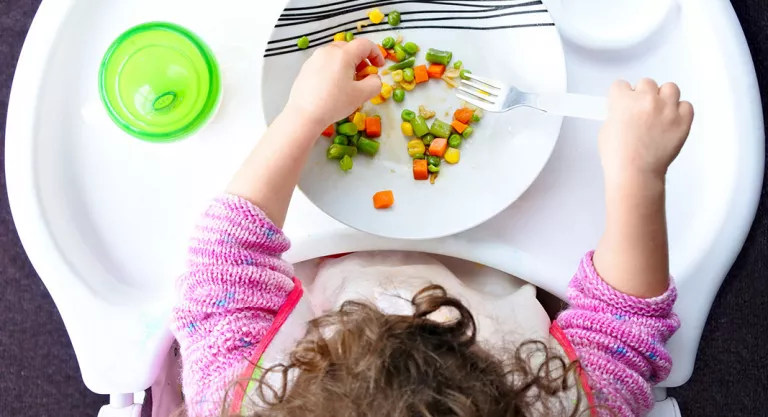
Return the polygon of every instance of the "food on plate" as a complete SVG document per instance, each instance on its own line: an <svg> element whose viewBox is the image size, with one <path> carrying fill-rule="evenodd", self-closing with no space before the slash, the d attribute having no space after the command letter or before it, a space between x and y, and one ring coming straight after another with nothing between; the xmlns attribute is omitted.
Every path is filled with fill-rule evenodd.
<svg viewBox="0 0 768 417"><path fill-rule="evenodd" d="M403 49L405 50L407 54L412 55L414 55L418 53L420 49L417 44L416 44L412 42L407 42L407 43L403 45Z"/></svg>
<svg viewBox="0 0 768 417"><path fill-rule="evenodd" d="M340 161L340 169L344 172L350 171L353 167L353 159L348 155L344 155L342 159Z"/></svg>
<svg viewBox="0 0 768 417"><path fill-rule="evenodd" d="M429 76L428 74L426 65L418 65L420 66L415 66L413 67L414 75L414 80L417 84L424 83L428 81L429 81Z"/></svg>
<svg viewBox="0 0 768 417"><path fill-rule="evenodd" d="M372 10L368 13L368 17L372 23L377 24L381 23L384 20L385 16L378 8Z"/></svg>
<svg viewBox="0 0 768 417"><path fill-rule="evenodd" d="M438 158L444 156L448 146L448 142L447 139L436 137L431 143L429 147L429 155L434 158Z"/></svg>
<svg viewBox="0 0 768 417"><path fill-rule="evenodd" d="M470 78L466 75L472 73L472 71L466 69L462 69L460 72L460 78L465 80L469 80Z"/></svg>
<svg viewBox="0 0 768 417"><path fill-rule="evenodd" d="M438 138L446 138L446 139L450 136L451 132L451 125L436 118L433 122L431 127L428 131L434 135Z"/></svg>
<svg viewBox="0 0 768 417"><path fill-rule="evenodd" d="M452 58L452 52L439 50L430 47L426 55L426 59L429 63L446 65L447 66L450 62Z"/></svg>
<svg viewBox="0 0 768 417"><path fill-rule="evenodd" d="M384 38L381 44L385 49L391 49L393 48L395 44L395 40L393 37L389 36L385 38Z"/></svg>
<svg viewBox="0 0 768 417"><path fill-rule="evenodd" d="M461 60L459 60L455 62L454 61L453 68L458 70L462 69L463 63Z"/></svg>
<svg viewBox="0 0 768 417"><path fill-rule="evenodd" d="M405 99L405 90L401 88L396 88L393 93L393 98L396 102L400 103L404 101Z"/></svg>
<svg viewBox="0 0 768 417"><path fill-rule="evenodd" d="M394 26L398 26L401 22L401 14L397 11L391 11L387 16L387 20L389 25Z"/></svg>
<svg viewBox="0 0 768 417"><path fill-rule="evenodd" d="M297 44L298 48L302 49L306 49L309 47L310 41L308 37L306 36L302 36L302 37L298 39Z"/></svg>
<svg viewBox="0 0 768 417"><path fill-rule="evenodd" d="M455 164L459 162L460 160L460 150L453 147L449 147L446 151L445 155L444 156L445 161L450 164Z"/></svg>
<svg viewBox="0 0 768 417"><path fill-rule="evenodd" d="M383 209L390 208L394 203L394 193L390 190L386 190L384 191L380 191L374 194L373 199L373 204L375 209Z"/></svg>
<svg viewBox="0 0 768 417"><path fill-rule="evenodd" d="M436 113L437 112L428 110L424 105L420 105L419 108L419 115L423 117L423 118L427 120L430 119L436 115Z"/></svg>
<svg viewBox="0 0 768 417"><path fill-rule="evenodd" d="M414 180L425 180L429 179L428 162L424 159L413 159L413 174Z"/></svg>
<svg viewBox="0 0 768 417"><path fill-rule="evenodd" d="M357 148L360 152L370 156L375 156L379 149L380 144L376 141L367 138L363 136L361 136L358 142Z"/></svg>

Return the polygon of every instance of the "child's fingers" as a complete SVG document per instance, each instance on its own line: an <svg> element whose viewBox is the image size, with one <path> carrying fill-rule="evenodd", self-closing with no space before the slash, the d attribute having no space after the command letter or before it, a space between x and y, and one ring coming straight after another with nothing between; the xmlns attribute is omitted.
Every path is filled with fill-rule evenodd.
<svg viewBox="0 0 768 417"><path fill-rule="evenodd" d="M652 79L648 78L642 78L637 84L635 91L640 92L647 92L655 94L658 94L659 90L658 84Z"/></svg>
<svg viewBox="0 0 768 417"><path fill-rule="evenodd" d="M613 99L621 94L632 90L630 83L623 79L619 79L614 82L611 86L609 92L609 98Z"/></svg>
<svg viewBox="0 0 768 417"><path fill-rule="evenodd" d="M361 101L366 101L371 99L380 94L382 86L382 81L378 75L369 75L364 79L360 81L354 83L356 89Z"/></svg>
<svg viewBox="0 0 768 417"><path fill-rule="evenodd" d="M385 61L378 47L374 43L367 39L363 38L357 38L345 46L344 50L345 54L350 62L354 65L356 65L365 59L368 59L371 64L380 67L384 65Z"/></svg>
<svg viewBox="0 0 768 417"><path fill-rule="evenodd" d="M694 116L694 111L693 107L691 103L687 101L683 101L678 104L678 110L685 124L689 129L692 124Z"/></svg>
<svg viewBox="0 0 768 417"><path fill-rule="evenodd" d="M681 94L679 87L674 83L667 83L662 85L659 91L659 95L661 98L669 103L677 104L680 100Z"/></svg>

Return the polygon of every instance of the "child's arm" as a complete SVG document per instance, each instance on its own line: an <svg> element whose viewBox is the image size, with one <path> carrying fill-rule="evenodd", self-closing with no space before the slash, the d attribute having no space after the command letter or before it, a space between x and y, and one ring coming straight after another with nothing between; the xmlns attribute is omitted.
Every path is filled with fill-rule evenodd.
<svg viewBox="0 0 768 417"><path fill-rule="evenodd" d="M232 393L232 383L239 379L294 288L292 267L280 258L290 245L281 230L291 196L313 143L328 125L349 115L362 103L379 93L382 84L377 76L354 82L352 76L356 67L364 58L381 67L385 62L376 46L369 41L362 39L350 43L334 44L317 51L304 66L295 84L286 108L270 127L227 188L228 194L217 199L207 210L198 224L189 248L188 271L179 280L180 299L174 310L173 332L180 344L183 363L183 383L188 416L219 415L227 392Z"/></svg>
<svg viewBox="0 0 768 417"><path fill-rule="evenodd" d="M382 83L378 76L370 76L361 81L353 81L355 67L366 58L375 66L382 66L386 63L377 46L368 40L360 38L349 43L338 42L317 51L303 67L292 89L288 104L283 112L272 124L266 134L253 151L229 185L227 192L243 197L262 209L275 224L282 227L290 200L313 144L323 130L331 124L352 114L360 105L380 92Z"/></svg>
<svg viewBox="0 0 768 417"><path fill-rule="evenodd" d="M641 80L635 91L625 82L617 82L611 89L609 117L600 134L599 142L605 178L607 213L605 232L596 251L585 256L567 294L572 307L557 318L557 325L567 337L587 373L598 404L608 406L621 416L633 416L646 414L653 406L652 386L666 378L671 370L671 358L663 345L679 327L679 320L672 310L676 297L676 290L669 277L667 234L665 216L665 177L667 169L681 149L689 133L693 117L693 110L689 102L680 102L680 91L673 83L659 87L652 80Z"/></svg>

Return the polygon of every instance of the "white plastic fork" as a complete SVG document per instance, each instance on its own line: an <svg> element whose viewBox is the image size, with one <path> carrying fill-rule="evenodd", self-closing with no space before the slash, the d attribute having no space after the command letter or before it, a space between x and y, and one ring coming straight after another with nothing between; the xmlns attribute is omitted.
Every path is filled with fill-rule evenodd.
<svg viewBox="0 0 768 417"><path fill-rule="evenodd" d="M604 121L607 116L607 99L602 97L565 93L545 93L537 94L524 92L515 87L502 82L466 73L465 76L470 80L462 79L457 97L475 106L490 112L505 112L518 107L530 107L556 115Z"/></svg>

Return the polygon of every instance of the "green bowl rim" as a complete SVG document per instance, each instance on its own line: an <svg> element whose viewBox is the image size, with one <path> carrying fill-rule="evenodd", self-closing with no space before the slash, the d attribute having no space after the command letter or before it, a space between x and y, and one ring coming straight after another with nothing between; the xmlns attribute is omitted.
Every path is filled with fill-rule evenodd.
<svg viewBox="0 0 768 417"><path fill-rule="evenodd" d="M125 31L112 43L105 54L100 66L99 75L99 91L102 102L105 106L110 117L122 130L137 138L145 141L158 143L163 142L172 142L190 135L200 128L213 115L221 97L220 78L219 66L212 51L202 39L189 30L177 24L166 22L155 21L139 24ZM171 31L184 37L194 45L203 57L208 70L210 86L207 99L197 116L185 126L170 132L158 133L150 133L134 128L119 117L107 97L105 75L107 66L118 47L127 39L140 33L156 29Z"/></svg>

